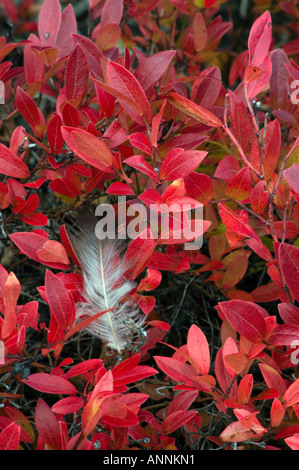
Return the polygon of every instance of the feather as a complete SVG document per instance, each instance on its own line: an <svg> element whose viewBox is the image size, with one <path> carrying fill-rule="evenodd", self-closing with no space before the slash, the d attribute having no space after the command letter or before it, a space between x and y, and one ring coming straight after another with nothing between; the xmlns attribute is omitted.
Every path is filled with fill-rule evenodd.
<svg viewBox="0 0 299 470"><path fill-rule="evenodd" d="M81 294L85 300L76 304L76 317L78 321L81 316L91 316L98 312L113 309L89 324L86 328L91 334L101 339L107 347L120 352L127 347L138 333L143 332L144 315L140 311L138 305L131 300L125 300L136 285L126 277L129 267L124 260L124 250L123 241L106 239L101 240L96 237L95 230L97 219L84 208L80 208L77 214L77 230L68 227L68 234L81 266L83 278L83 290Z"/></svg>

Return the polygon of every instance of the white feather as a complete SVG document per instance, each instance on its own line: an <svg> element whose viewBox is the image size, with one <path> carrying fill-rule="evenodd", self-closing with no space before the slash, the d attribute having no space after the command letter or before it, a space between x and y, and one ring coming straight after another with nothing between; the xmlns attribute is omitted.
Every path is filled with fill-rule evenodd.
<svg viewBox="0 0 299 470"><path fill-rule="evenodd" d="M95 225L97 220L87 213L82 214L82 210L78 213L77 223L80 231L76 233L68 230L72 244L81 265L84 284L82 296L86 301L76 304L76 316L77 320L83 316L90 316L102 311L113 309L89 324L86 328L90 333L101 339L106 346L119 352L126 348L140 330L144 322L144 316L140 311L138 305L131 300L123 300L135 287L134 283L126 278L125 274L128 270L128 266L124 261L122 246L120 240L98 240L95 235Z"/></svg>

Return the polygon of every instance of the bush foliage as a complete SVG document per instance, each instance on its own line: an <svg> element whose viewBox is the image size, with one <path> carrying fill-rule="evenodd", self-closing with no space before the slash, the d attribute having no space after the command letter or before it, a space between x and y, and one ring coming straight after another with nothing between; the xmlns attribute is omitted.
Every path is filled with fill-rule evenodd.
<svg viewBox="0 0 299 470"><path fill-rule="evenodd" d="M299 305L299 188L298 79L299 9L296 1L156 0L93 0L69 3L57 0L11 2L1 0L0 79L3 86L1 112L0 171L0 249L0 337L1 341L0 386L0 449L109 450L299 449ZM146 208L153 202L169 206L191 202L203 205L202 240L201 250L187 250L183 239L160 236L156 239L139 237L128 241L127 253L133 261L129 278L136 283L130 297L145 315L146 336L139 331L121 354L107 351L106 345L84 330L91 318L76 319L76 305L82 296L82 271L67 229L82 204L94 211L99 204L108 203L118 206L118 196L124 196L128 205L137 201Z"/></svg>

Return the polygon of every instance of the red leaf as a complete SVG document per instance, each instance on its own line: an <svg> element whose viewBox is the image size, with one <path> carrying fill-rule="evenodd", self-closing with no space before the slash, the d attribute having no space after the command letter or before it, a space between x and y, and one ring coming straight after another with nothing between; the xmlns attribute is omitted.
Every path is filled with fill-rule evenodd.
<svg viewBox="0 0 299 470"><path fill-rule="evenodd" d="M60 236L62 243L71 259L80 267L80 263L73 248L69 238L66 230L65 225L62 225L60 229Z"/></svg>
<svg viewBox="0 0 299 470"><path fill-rule="evenodd" d="M53 412L47 404L43 399L39 398L36 405L35 412L35 422L39 436L42 441L47 447L48 449L55 450L61 450L61 443L60 428L58 420Z"/></svg>
<svg viewBox="0 0 299 470"><path fill-rule="evenodd" d="M255 289L251 292L251 295L255 303L273 301L279 299L284 295L282 287L275 282L270 282L270 283L259 287Z"/></svg>
<svg viewBox="0 0 299 470"><path fill-rule="evenodd" d="M75 106L74 106L68 102L63 106L62 113L63 122L65 126L80 127L81 124L80 117L79 113Z"/></svg>
<svg viewBox="0 0 299 470"><path fill-rule="evenodd" d="M115 108L115 97L101 89L99 86L95 85L96 87L96 91L99 104L101 110L104 114L108 118L113 115Z"/></svg>
<svg viewBox="0 0 299 470"><path fill-rule="evenodd" d="M272 105L272 108L277 110L279 109L283 110L286 109L286 104L288 99L289 87L289 73L286 66L290 62L286 53L283 49L277 49L271 52L272 74L270 80L270 97Z"/></svg>
<svg viewBox="0 0 299 470"><path fill-rule="evenodd" d="M3 0L2 3L2 7L4 10L4 11L8 18L10 18L15 24L18 20L18 10L17 5L16 5L12 3L8 0Z"/></svg>
<svg viewBox="0 0 299 470"><path fill-rule="evenodd" d="M65 269L69 264L68 256L62 244L57 241L53 240L46 240L42 248L37 251L37 256L39 261L46 265L54 267L54 263L56 265L65 266L61 269Z"/></svg>
<svg viewBox="0 0 299 470"><path fill-rule="evenodd" d="M87 80L89 75L89 71L88 62L84 51L81 46L77 44L68 60L65 70L65 86L66 98L69 100L75 100L83 96L85 92L86 88Z"/></svg>
<svg viewBox="0 0 299 470"><path fill-rule="evenodd" d="M141 111L140 117L144 116L145 120L150 123L152 116L151 109L147 98L140 84L136 79L126 68L121 65L111 61L107 65L107 72L109 83L111 87L125 96L130 100L138 105ZM127 109L127 103L120 101L124 108Z"/></svg>
<svg viewBox="0 0 299 470"><path fill-rule="evenodd" d="M155 328L165 331L169 331L170 329L170 325L166 322L165 322L158 320L153 320L148 322L147 323L147 324Z"/></svg>
<svg viewBox="0 0 299 470"><path fill-rule="evenodd" d="M149 228L148 228L134 239L130 243L126 253L125 257L131 267L132 271L132 279L135 279L142 271L146 266L157 245L157 240L154 240L153 236ZM142 253L142 256L139 255Z"/></svg>
<svg viewBox="0 0 299 470"><path fill-rule="evenodd" d="M296 200L299 202L299 164L295 163L289 168L284 171L284 177L291 189L291 191Z"/></svg>
<svg viewBox="0 0 299 470"><path fill-rule="evenodd" d="M159 368L169 377L173 379L177 382L182 382L186 385L188 385L196 388L200 388L199 383L197 383L195 379L196 373L195 369L191 366L175 359L169 357L153 356Z"/></svg>
<svg viewBox="0 0 299 470"><path fill-rule="evenodd" d="M143 134L138 132L134 134L130 135L129 140L132 145L142 151L150 155L152 154L152 146L150 142L147 137Z"/></svg>
<svg viewBox="0 0 299 470"><path fill-rule="evenodd" d="M233 366L236 364L229 364L234 361L229 361L230 358L233 358L238 355L239 351L238 347L235 341L232 337L228 337L225 342L223 348L223 362L226 370L231 377L234 377L238 372L236 371L236 367ZM241 370L245 367L243 366ZM240 358L237 357L237 359L240 359ZM239 362L238 360L236 361Z"/></svg>
<svg viewBox="0 0 299 470"><path fill-rule="evenodd" d="M154 309L156 303L156 299L152 296L148 296L136 294L136 299L141 310L147 315Z"/></svg>
<svg viewBox="0 0 299 470"><path fill-rule="evenodd" d="M57 60L59 60L69 55L74 45L74 43L72 35L77 32L77 23L75 14L72 5L68 4L64 9L61 16L61 21L59 31L57 37L55 46L58 51Z"/></svg>
<svg viewBox="0 0 299 470"><path fill-rule="evenodd" d="M118 25L114 23L110 23L102 27L101 23L95 28L93 32L93 36L98 47L102 52L104 52L117 46L121 36L121 31Z"/></svg>
<svg viewBox="0 0 299 470"><path fill-rule="evenodd" d="M31 213L23 216L22 216L21 220L26 223L35 226L43 226L47 225L48 221L48 217L46 215L39 213Z"/></svg>
<svg viewBox="0 0 299 470"><path fill-rule="evenodd" d="M278 250L278 262L281 272L286 283L288 287L296 299L299 300L299 248L285 243L280 243Z"/></svg>
<svg viewBox="0 0 299 470"><path fill-rule="evenodd" d="M268 192L264 190L266 183L265 181L259 181L254 187L252 190L251 195L251 206L254 211L258 214L262 214L266 208L268 202L269 194Z"/></svg>
<svg viewBox="0 0 299 470"><path fill-rule="evenodd" d="M267 261L272 261L272 256L270 252L267 247L263 244L261 240L260 241L256 239L250 238L249 238L245 240L245 243L259 256L263 259Z"/></svg>
<svg viewBox="0 0 299 470"><path fill-rule="evenodd" d="M166 100L164 100L162 104L158 114L157 115L153 117L152 123L151 142L154 147L157 147L157 143L160 126L162 118L166 103Z"/></svg>
<svg viewBox="0 0 299 470"><path fill-rule="evenodd" d="M219 95L222 86L221 81L221 73L219 68L215 66L216 67L210 67L200 72L200 78L195 80L192 88L190 97L192 101L203 107L208 109L213 106Z"/></svg>
<svg viewBox="0 0 299 470"><path fill-rule="evenodd" d="M233 395L234 399L236 396L236 390L237 386L235 382L234 382L232 388L231 386L232 378L231 376L226 369L223 357L223 348L221 348L218 352L216 356L215 365L215 370L216 378L223 392L226 393L229 387L231 387L231 390L229 396Z"/></svg>
<svg viewBox="0 0 299 470"><path fill-rule="evenodd" d="M190 268L190 264L188 258L185 253L183 253L175 259L174 257L165 253L154 252L149 259L148 266L156 269L170 271L174 271L175 273L187 270Z"/></svg>
<svg viewBox="0 0 299 470"><path fill-rule="evenodd" d="M259 307L252 302L249 302L241 300L233 300L219 303L220 308L225 317L235 330L253 343L259 343L263 342L267 330L265 321Z"/></svg>
<svg viewBox="0 0 299 470"><path fill-rule="evenodd" d="M288 446L293 450L299 450L299 433L296 433L291 436L287 438L284 439Z"/></svg>
<svg viewBox="0 0 299 470"><path fill-rule="evenodd" d="M176 396L169 404L166 411L166 417L170 415L179 410L186 411L191 405L197 397L198 393L197 391L185 391Z"/></svg>
<svg viewBox="0 0 299 470"><path fill-rule="evenodd" d="M84 361L74 366L69 370L67 371L66 376L69 377L74 377L78 375L84 374L92 369L93 370L98 370L103 367L102 365L102 361L99 359L90 359L85 361Z"/></svg>
<svg viewBox="0 0 299 470"><path fill-rule="evenodd" d="M119 386L134 382L155 374L157 373L157 370L151 367L147 366L137 366L140 360L140 356L139 354L123 361L119 364L114 367L112 371L113 377L113 381L115 386Z"/></svg>
<svg viewBox="0 0 299 470"><path fill-rule="evenodd" d="M71 336L79 331L83 328L84 328L92 322L109 311L113 310L111 308L107 310L100 312L98 312L95 314L86 318L78 323L75 324L64 336L64 340L67 341ZM52 319L56 319L53 316L51 319L52 322Z"/></svg>
<svg viewBox="0 0 299 470"><path fill-rule="evenodd" d="M273 178L273 173L275 169L279 156L280 152L281 140L281 134L279 122L276 120L269 122L267 126L264 148L263 158L264 162L266 180ZM262 131L262 138L264 138L264 131Z"/></svg>
<svg viewBox="0 0 299 470"><path fill-rule="evenodd" d="M268 388L270 389L266 389L254 396L253 401L256 401L268 399L273 399L278 397L279 395L278 391L275 389Z"/></svg>
<svg viewBox="0 0 299 470"><path fill-rule="evenodd" d="M101 24L100 22L101 27L105 26L106 25L114 23L118 25L119 25L123 14L123 0L109 0L109 2L105 2L105 4L102 10L101 19Z"/></svg>
<svg viewBox="0 0 299 470"><path fill-rule="evenodd" d="M283 324L285 325L280 325L276 326L274 330L271 333L267 340L270 344L278 346L292 346L292 343L293 345L295 341L298 341L299 335L299 325L297 324Z"/></svg>
<svg viewBox="0 0 299 470"><path fill-rule="evenodd" d="M47 299L49 304L51 313L55 316L57 321L59 325L66 329L70 328L73 324L75 319L76 314L76 310L74 301L72 296L69 292L65 287L62 281L50 271L47 270L45 277L45 287Z"/></svg>
<svg viewBox="0 0 299 470"><path fill-rule="evenodd" d="M142 156L138 155L135 155L126 159L125 159L123 163L128 165L134 168L144 174L157 181L158 181L157 173L154 170L151 166Z"/></svg>
<svg viewBox="0 0 299 470"><path fill-rule="evenodd" d="M283 401L284 407L288 407L293 405L299 402L299 379L296 379L287 389L284 394L283 399Z"/></svg>
<svg viewBox="0 0 299 470"><path fill-rule="evenodd" d="M42 132L36 127L45 124L44 118L43 116L37 107L34 101L22 88L18 87L16 94L16 104L19 111L23 117L28 123L32 129L38 136L42 136Z"/></svg>
<svg viewBox="0 0 299 470"><path fill-rule="evenodd" d="M260 67L261 69L264 73L260 75L259 73L256 74L261 76L260 77L247 83L247 88L248 86L247 92L249 100L253 98L257 95L267 86L272 72L272 66L271 61L269 56L266 56L266 57L263 63Z"/></svg>
<svg viewBox="0 0 299 470"><path fill-rule="evenodd" d="M138 287L138 292L146 291L150 291L158 287L159 286L162 279L162 275L161 272L156 269L150 268L148 268L147 271L146 275L141 281Z"/></svg>
<svg viewBox="0 0 299 470"><path fill-rule="evenodd" d="M259 67L264 61L269 52L270 47L272 40L272 21L270 13L267 11L259 17L254 23L251 29L248 40L249 58L250 65Z"/></svg>
<svg viewBox="0 0 299 470"><path fill-rule="evenodd" d="M280 397L282 398L282 397L286 390L286 385L284 380L281 376L279 372L275 369L265 364L258 364L264 379L269 389L274 389L278 391Z"/></svg>
<svg viewBox="0 0 299 470"><path fill-rule="evenodd" d="M38 207L39 203L39 198L38 194L34 193L32 194L30 194L21 210L18 210L17 213L22 215L25 214L34 212Z"/></svg>
<svg viewBox="0 0 299 470"><path fill-rule="evenodd" d="M294 434L295 433L299 433L299 425L291 425L285 427L275 435L275 439L281 439Z"/></svg>
<svg viewBox="0 0 299 470"><path fill-rule="evenodd" d="M193 29L194 43L195 49L198 53L199 52L206 48L205 47L207 42L208 35L207 34L207 29L204 18L202 14L203 13L197 12L199 13L196 13L193 19Z"/></svg>
<svg viewBox="0 0 299 470"><path fill-rule="evenodd" d="M18 423L21 427L20 440L24 442L29 442L29 443L33 442L35 438L35 434L32 426L29 420L21 411L17 409L12 406L6 406L6 412L9 417L16 423Z"/></svg>
<svg viewBox="0 0 299 470"><path fill-rule="evenodd" d="M46 0L43 4L39 14L38 25L38 30L41 41L44 46L53 47L55 46L57 35L60 27L61 19L61 8L59 0Z"/></svg>
<svg viewBox="0 0 299 470"><path fill-rule="evenodd" d="M203 332L196 325L192 325L188 331L187 342L188 353L189 355L197 366L200 374L202 375L206 375L209 373L210 365L210 355L209 346L206 338Z"/></svg>
<svg viewBox="0 0 299 470"><path fill-rule="evenodd" d="M37 189L41 187L42 185L46 180L46 178L42 177L43 178L39 178L34 181L28 183L24 183L23 186L26 187Z"/></svg>
<svg viewBox="0 0 299 470"><path fill-rule="evenodd" d="M229 197L238 201L242 201L246 199L249 195L251 190L251 176L250 171L247 167L240 170L229 182L227 186L225 194Z"/></svg>
<svg viewBox="0 0 299 470"><path fill-rule="evenodd" d="M238 387L238 401L242 404L247 404L249 401L251 394L253 386L253 378L252 374L247 374L249 375L244 376L241 380Z"/></svg>
<svg viewBox="0 0 299 470"><path fill-rule="evenodd" d="M3 287L3 293L2 291L4 306L4 319L2 324L1 333L3 338L6 338L14 330L16 326L17 318L16 312L18 299L21 292L21 287L19 282L14 273L10 272Z"/></svg>
<svg viewBox="0 0 299 470"><path fill-rule="evenodd" d="M203 108L190 100L189 99L175 93L171 93L166 96L167 101L171 103L172 105L176 107L189 116L209 126L214 127L221 127L222 125L221 121L212 113L204 108Z"/></svg>
<svg viewBox="0 0 299 470"><path fill-rule="evenodd" d="M162 165L160 171L160 178L169 181L175 180L186 176L196 169L207 155L207 152L194 150L186 151L182 149L174 149L167 153L167 154L163 160Z"/></svg>
<svg viewBox="0 0 299 470"><path fill-rule="evenodd" d="M102 69L101 65L102 61L108 61L103 54L92 40L84 36L76 34L72 34L73 40L75 44L79 44L85 53L88 61L89 67L91 72L93 72L98 76L102 77Z"/></svg>
<svg viewBox="0 0 299 470"><path fill-rule="evenodd" d="M18 450L19 448L19 444L21 432L21 425L16 422L12 422L12 423L5 427L0 434L0 450Z"/></svg>
<svg viewBox="0 0 299 470"><path fill-rule="evenodd" d="M177 51L171 50L166 51L162 51L152 55L144 59L137 68L134 75L142 87L146 93L151 87L155 85L162 76L169 66L176 52Z"/></svg>
<svg viewBox="0 0 299 470"><path fill-rule="evenodd" d="M4 175L10 176L16 178L25 178L31 175L26 165L17 155L4 145L0 142L0 173Z"/></svg>
<svg viewBox="0 0 299 470"><path fill-rule="evenodd" d="M29 376L26 380L23 380L27 385L41 392L53 394L69 394L73 395L77 393L77 390L75 386L69 382L66 378L55 375L51 375L46 373L34 373Z"/></svg>
<svg viewBox="0 0 299 470"><path fill-rule="evenodd" d="M166 434L170 434L180 427L182 426L188 422L197 415L197 411L187 410L178 410L171 414L166 417L163 423L162 428L164 433Z"/></svg>
<svg viewBox="0 0 299 470"><path fill-rule="evenodd" d="M251 127L249 118L246 106L239 96L235 93L229 90L230 101L231 107L231 119L234 135L244 151L245 152L249 150L249 146L251 139ZM235 161L237 160L233 157Z"/></svg>
<svg viewBox="0 0 299 470"><path fill-rule="evenodd" d="M143 111L140 105L127 93L126 94L116 89L111 86L97 80L91 77L96 86L100 89L106 93L119 100L120 103L132 119L141 124L142 122Z"/></svg>
<svg viewBox="0 0 299 470"><path fill-rule="evenodd" d="M222 433L220 434L220 438L225 442L239 442L246 441L259 435L264 433L265 429L258 423L254 423L251 429L246 426L240 421L236 421L228 425Z"/></svg>
<svg viewBox="0 0 299 470"><path fill-rule="evenodd" d="M216 171L214 176L217 178L224 179L225 181L230 180L234 177L237 172L241 169L239 164L237 160L234 156L230 155L229 155L225 157L218 163Z"/></svg>
<svg viewBox="0 0 299 470"><path fill-rule="evenodd" d="M56 402L51 408L52 412L56 413L60 415L66 415L64 414L74 413L78 411L83 407L84 403L84 402L83 398L77 397L66 397Z"/></svg>
<svg viewBox="0 0 299 470"><path fill-rule="evenodd" d="M20 326L24 325L26 329L29 327L36 329L34 330L39 330L38 323L39 314L38 311L38 307L39 305L37 301L31 301L21 307L18 311L18 317L17 315L19 326Z"/></svg>
<svg viewBox="0 0 299 470"><path fill-rule="evenodd" d="M124 183L120 182L113 182L109 187L106 192L107 194L126 195L135 195L135 193L133 189L128 185Z"/></svg>
<svg viewBox="0 0 299 470"><path fill-rule="evenodd" d="M276 397L273 401L271 408L270 414L271 424L274 427L276 427L280 425L286 411L282 404L281 403Z"/></svg>
<svg viewBox="0 0 299 470"><path fill-rule="evenodd" d="M39 60L49 68L56 62L57 58L57 50L54 48L49 47L45 47L33 46L32 51L38 56Z"/></svg>
<svg viewBox="0 0 299 470"><path fill-rule="evenodd" d="M259 80L264 74L265 73L261 68L254 66L249 65L246 69L245 73L244 80L247 86L250 82L251 82Z"/></svg>
<svg viewBox="0 0 299 470"><path fill-rule="evenodd" d="M88 163L102 171L106 171L111 170L113 159L113 155L104 142L99 138L83 130L75 129L66 127L62 127L62 134L65 141L69 148L81 158Z"/></svg>
<svg viewBox="0 0 299 470"><path fill-rule="evenodd" d="M10 235L10 237L22 252L34 260L45 264L56 269L67 269L69 266L69 261L66 253L63 247L59 242L52 240L48 240L45 236L32 232L17 232Z"/></svg>

